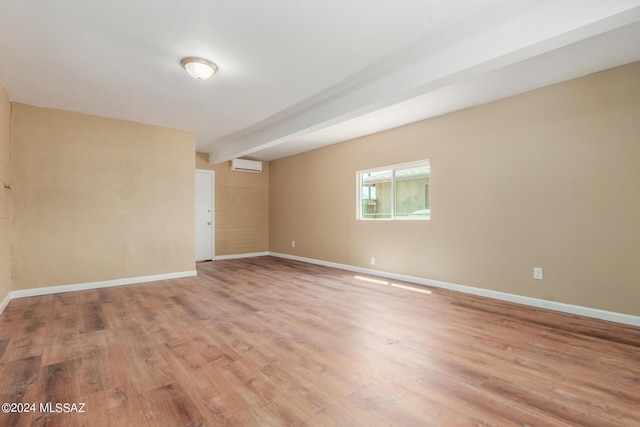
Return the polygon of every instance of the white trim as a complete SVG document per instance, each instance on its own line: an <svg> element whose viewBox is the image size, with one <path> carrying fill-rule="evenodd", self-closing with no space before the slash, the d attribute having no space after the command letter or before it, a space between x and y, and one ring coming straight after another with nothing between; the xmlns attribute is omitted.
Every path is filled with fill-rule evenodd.
<svg viewBox="0 0 640 427"><path fill-rule="evenodd" d="M187 271L154 275L127 278L67 285L37 288L14 291L11 292L11 299L52 294L75 291L126 285L172 279L196 276L197 272L195 270Z"/></svg>
<svg viewBox="0 0 640 427"><path fill-rule="evenodd" d="M0 304L0 315L2 314L4 310L8 305L12 298L11 292L9 292L5 298Z"/></svg>
<svg viewBox="0 0 640 427"><path fill-rule="evenodd" d="M225 255L217 256L216 255L215 260L223 260L236 259L247 258L265 256L269 256L271 252L257 252L255 253L249 253L239 254Z"/></svg>
<svg viewBox="0 0 640 427"><path fill-rule="evenodd" d="M387 278L456 291L535 307L588 317L635 326L640 326L640 316L631 315L575 305L507 293L474 287L433 280L414 276L405 275L342 264L274 252L270 252L271 256L304 262L329 267Z"/></svg>

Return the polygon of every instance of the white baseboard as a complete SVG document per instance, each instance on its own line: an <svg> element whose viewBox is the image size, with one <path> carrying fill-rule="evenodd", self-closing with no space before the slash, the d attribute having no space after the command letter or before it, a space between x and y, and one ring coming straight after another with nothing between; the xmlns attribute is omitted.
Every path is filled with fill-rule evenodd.
<svg viewBox="0 0 640 427"><path fill-rule="evenodd" d="M635 326L640 326L640 316L631 315L575 305L512 294L418 277L359 267L275 252L252 253L228 255L215 257L216 260L235 259L270 255L276 257L293 260L365 274L461 292L546 309L594 318ZM188 271L94 282L22 290L10 292L0 304L0 315L4 310L12 298L18 298L108 287L196 276L197 271Z"/></svg>
<svg viewBox="0 0 640 427"><path fill-rule="evenodd" d="M253 253L235 254L229 255L215 256L215 260L225 260L234 259L247 258L264 256L268 256L271 254L268 252L255 252L257 253Z"/></svg>
<svg viewBox="0 0 640 427"><path fill-rule="evenodd" d="M0 315L2 314L4 310L12 299L11 294L11 292L9 292L4 299L0 304Z"/></svg>
<svg viewBox="0 0 640 427"><path fill-rule="evenodd" d="M196 276L197 272L194 270L189 271L152 275L127 278L67 285L47 287L29 289L23 290L13 291L9 294L11 299L60 293L74 291L94 289L101 288L118 286L157 281Z"/></svg>
<svg viewBox="0 0 640 427"><path fill-rule="evenodd" d="M293 260L350 271L429 286L446 289L501 300L512 302L535 307L615 322L635 326L640 326L640 316L631 315L552 301L506 293L469 286L450 283L406 275L387 272L365 268L302 257L274 252L270 252L271 256Z"/></svg>

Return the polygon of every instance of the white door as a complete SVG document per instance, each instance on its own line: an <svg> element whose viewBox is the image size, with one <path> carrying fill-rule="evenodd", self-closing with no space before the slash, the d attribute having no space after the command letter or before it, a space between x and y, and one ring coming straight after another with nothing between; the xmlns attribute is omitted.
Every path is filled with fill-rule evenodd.
<svg viewBox="0 0 640 427"><path fill-rule="evenodd" d="M196 170L195 181L195 204L195 223L196 261L205 261L214 259L214 217L213 213L214 207L214 171Z"/></svg>

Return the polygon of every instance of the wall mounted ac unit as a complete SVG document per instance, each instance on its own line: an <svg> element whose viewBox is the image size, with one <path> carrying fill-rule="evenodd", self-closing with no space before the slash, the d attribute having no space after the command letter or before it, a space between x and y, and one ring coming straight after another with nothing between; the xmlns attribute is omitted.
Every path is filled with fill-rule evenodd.
<svg viewBox="0 0 640 427"><path fill-rule="evenodd" d="M257 173L262 173L262 161L257 161L242 159L233 159L231 162L231 170L236 171L248 172Z"/></svg>

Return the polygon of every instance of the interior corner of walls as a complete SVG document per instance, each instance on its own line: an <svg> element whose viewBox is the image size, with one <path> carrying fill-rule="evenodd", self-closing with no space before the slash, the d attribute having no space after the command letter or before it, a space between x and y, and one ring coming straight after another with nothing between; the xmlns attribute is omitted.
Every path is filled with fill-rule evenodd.
<svg viewBox="0 0 640 427"><path fill-rule="evenodd" d="M5 309L8 305L12 298L11 297L11 292L8 292L6 296L4 298L0 303L0 316L4 311Z"/></svg>

